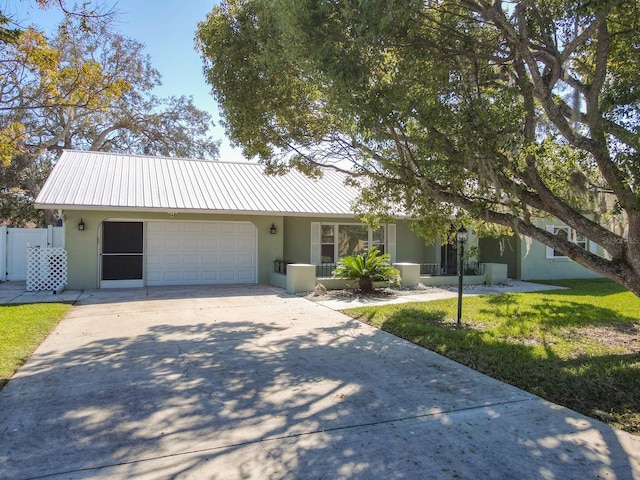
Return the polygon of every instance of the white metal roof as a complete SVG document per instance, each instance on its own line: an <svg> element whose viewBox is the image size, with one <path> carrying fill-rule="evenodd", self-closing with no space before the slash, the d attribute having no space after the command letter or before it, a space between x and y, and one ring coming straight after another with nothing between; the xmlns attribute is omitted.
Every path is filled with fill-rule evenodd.
<svg viewBox="0 0 640 480"><path fill-rule="evenodd" d="M292 171L282 176L266 176L263 165L252 163L234 163L84 151L64 151L35 201L37 208L100 210L108 209L138 211L147 210L295 215L304 214L312 216L329 215L353 216L352 206L359 193L356 188L345 185L346 174L328 169L320 179L314 180L297 171Z"/></svg>

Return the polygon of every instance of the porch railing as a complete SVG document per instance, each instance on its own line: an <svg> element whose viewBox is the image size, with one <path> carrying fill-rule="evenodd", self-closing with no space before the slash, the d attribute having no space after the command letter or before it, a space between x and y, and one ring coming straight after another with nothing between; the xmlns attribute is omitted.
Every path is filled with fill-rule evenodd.
<svg viewBox="0 0 640 480"><path fill-rule="evenodd" d="M289 264L296 263L296 262L292 260L281 259L277 259L275 260L274 261L274 271L275 273L279 273L286 274L287 272L287 265Z"/></svg>
<svg viewBox="0 0 640 480"><path fill-rule="evenodd" d="M440 265L437 263L421 263L420 266L420 274L423 275L440 275Z"/></svg>
<svg viewBox="0 0 640 480"><path fill-rule="evenodd" d="M457 272L449 273L442 273L440 264L436 263L420 263L420 275L430 275L434 276L439 275L448 276L455 276ZM321 263L316 266L316 278L328 278L332 277L332 273L336 267L336 263ZM482 275L484 272L484 265L477 261L472 262L468 261L464 263L464 275ZM290 260L280 259L276 259L274 262L274 272L285 274L287 273L287 265L295 262Z"/></svg>
<svg viewBox="0 0 640 480"><path fill-rule="evenodd" d="M438 275L447 276L452 276L457 275L457 267L455 270L448 273L443 270L445 269L437 263L420 263L420 275L430 275L434 276ZM477 261L466 261L464 264L464 275L482 275L484 272L484 265Z"/></svg>
<svg viewBox="0 0 640 480"><path fill-rule="evenodd" d="M332 277L332 272L335 270L337 265L334 263L323 263L316 265L316 277L321 278L328 278Z"/></svg>
<svg viewBox="0 0 640 480"><path fill-rule="evenodd" d="M484 274L484 271L485 265L479 262L480 261L476 261L474 262L465 262L464 267L464 274L467 275L480 275Z"/></svg>

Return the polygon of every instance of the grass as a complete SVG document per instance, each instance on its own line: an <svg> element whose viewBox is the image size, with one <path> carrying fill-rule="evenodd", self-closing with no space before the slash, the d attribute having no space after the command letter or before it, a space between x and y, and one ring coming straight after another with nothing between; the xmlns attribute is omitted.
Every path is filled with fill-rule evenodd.
<svg viewBox="0 0 640 480"><path fill-rule="evenodd" d="M11 377L47 336L68 310L71 305L60 303L44 303L40 304L10 305L0 305L0 388L1 390Z"/></svg>
<svg viewBox="0 0 640 480"><path fill-rule="evenodd" d="M419 303L357 308L344 311L348 315L452 359L493 377L632 433L640 435L640 299L612 281L599 279L555 281L551 283L570 289L533 293L511 293L463 298L463 328L455 329L457 299Z"/></svg>

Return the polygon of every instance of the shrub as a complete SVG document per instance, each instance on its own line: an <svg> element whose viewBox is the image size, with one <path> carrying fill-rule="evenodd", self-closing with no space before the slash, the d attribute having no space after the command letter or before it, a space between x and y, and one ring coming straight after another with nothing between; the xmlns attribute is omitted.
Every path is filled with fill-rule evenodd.
<svg viewBox="0 0 640 480"><path fill-rule="evenodd" d="M355 256L348 256L341 259L338 263L337 268L331 273L334 277L353 280L357 280L361 293L370 293L374 291L373 286L373 281L386 281L392 284L399 285L401 280L398 270L390 265L390 254L381 254L377 247L372 247L369 251Z"/></svg>

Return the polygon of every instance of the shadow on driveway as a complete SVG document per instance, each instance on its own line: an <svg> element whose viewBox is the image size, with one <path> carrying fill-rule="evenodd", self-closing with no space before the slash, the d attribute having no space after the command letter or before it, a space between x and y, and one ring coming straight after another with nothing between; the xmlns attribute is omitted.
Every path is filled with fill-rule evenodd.
<svg viewBox="0 0 640 480"><path fill-rule="evenodd" d="M256 289L251 295L185 298L179 295L142 301L133 297L120 303L82 300L0 394L0 477L13 479L54 478L457 478L640 478L640 439L489 378L442 357L305 300Z"/></svg>

